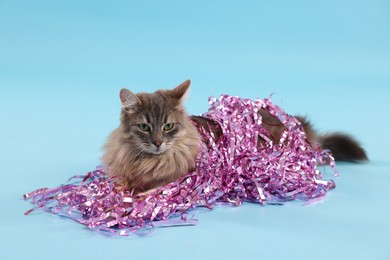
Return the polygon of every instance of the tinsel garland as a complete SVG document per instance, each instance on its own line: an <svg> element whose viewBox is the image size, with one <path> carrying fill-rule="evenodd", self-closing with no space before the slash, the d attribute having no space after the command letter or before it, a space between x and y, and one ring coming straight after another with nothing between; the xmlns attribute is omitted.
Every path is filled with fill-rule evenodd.
<svg viewBox="0 0 390 260"><path fill-rule="evenodd" d="M258 202L263 205L267 204L282 203L286 201L297 199L306 201L322 197L331 189L335 187L333 180L323 180L321 172L317 169L318 165L329 164L337 174L331 154L308 142L300 122L275 105L269 99L259 100L244 99L234 96L223 95L219 99L210 97L210 108L203 116L218 122L222 130L222 134L218 141L214 141L213 133L200 129L202 136L208 140L208 144L202 143L202 149L198 156L196 171L188 173L176 181L165 185L148 194L135 196L106 175L106 170L102 167L81 176L75 176L68 180L68 183L55 188L42 188L24 195L24 199L29 200L35 207L25 213L27 215L38 208L48 212L66 216L97 231L107 232L111 234L128 235L132 233L141 234L153 227L196 224L198 220L188 217L189 210L199 207L213 208L217 203L228 203L239 207L244 201ZM258 112L264 109L281 121L285 127L279 142L274 144L267 136L267 132L262 125L262 118ZM258 142L259 136L267 141L260 146Z"/></svg>

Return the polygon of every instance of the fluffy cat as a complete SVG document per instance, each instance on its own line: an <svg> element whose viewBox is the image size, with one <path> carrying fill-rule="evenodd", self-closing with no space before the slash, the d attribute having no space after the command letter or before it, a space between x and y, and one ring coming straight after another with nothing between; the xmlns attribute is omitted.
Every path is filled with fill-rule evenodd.
<svg viewBox="0 0 390 260"><path fill-rule="evenodd" d="M122 105L121 119L120 126L111 133L104 148L103 161L108 168L108 173L112 176L118 176L125 186L136 194L150 190L176 180L186 173L195 169L195 161L200 148L201 138L197 128L201 127L214 134L215 142L220 138L222 132L217 122L200 116L188 116L182 103L190 84L189 79L172 90L160 90L153 93L141 93L135 94L125 88L120 91L120 98ZM351 161L358 161L367 160L366 153L359 143L350 136L342 133L337 133L325 135L320 135L315 132L310 124L305 118L297 116L297 118L302 124L310 143L319 143L322 149L330 149L336 160ZM263 126L269 133L269 137L273 142L278 143L282 132L285 128L281 122L267 111L263 109L258 112L262 117ZM266 140L259 139L259 145Z"/></svg>
<svg viewBox="0 0 390 260"><path fill-rule="evenodd" d="M182 104L183 99L191 83L187 81L172 90L160 90L154 93L141 93L135 94L125 88L120 91L120 99L122 104L121 121L120 125L109 137L105 146L104 162L108 167L109 175L120 177L129 190L133 190L136 194L165 184L174 181L190 170L195 169L195 161L200 148L200 138L196 128L187 114Z"/></svg>

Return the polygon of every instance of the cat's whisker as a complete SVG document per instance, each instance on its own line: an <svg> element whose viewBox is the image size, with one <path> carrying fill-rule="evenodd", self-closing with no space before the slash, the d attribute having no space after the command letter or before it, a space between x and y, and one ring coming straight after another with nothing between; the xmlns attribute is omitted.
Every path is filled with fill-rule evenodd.
<svg viewBox="0 0 390 260"><path fill-rule="evenodd" d="M190 150L186 149L182 147L173 147L174 150L176 154L182 154L184 153L186 155L191 155L191 154Z"/></svg>
<svg viewBox="0 0 390 260"><path fill-rule="evenodd" d="M146 148L143 147L135 156L135 158L137 158L146 151Z"/></svg>
<svg viewBox="0 0 390 260"><path fill-rule="evenodd" d="M172 147L172 149L171 149L174 155L174 156L178 156L183 157L184 154L184 157L190 157L192 156L191 152L186 150L187 149L181 149L177 147Z"/></svg>

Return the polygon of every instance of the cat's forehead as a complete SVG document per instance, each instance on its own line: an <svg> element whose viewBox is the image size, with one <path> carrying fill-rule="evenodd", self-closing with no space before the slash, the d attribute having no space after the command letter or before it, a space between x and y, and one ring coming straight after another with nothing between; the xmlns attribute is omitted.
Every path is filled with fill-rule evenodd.
<svg viewBox="0 0 390 260"><path fill-rule="evenodd" d="M157 93L142 93L137 95L141 102L139 111L143 118L147 118L147 121L165 121L171 119L172 117L176 117L181 116L184 109L178 100L171 98L160 93L156 92Z"/></svg>
<svg viewBox="0 0 390 260"><path fill-rule="evenodd" d="M136 96L140 99L142 108L146 109L157 110L165 110L168 112L171 110L175 110L180 107L180 104L177 99L174 99L160 92L157 92L153 93L141 93Z"/></svg>

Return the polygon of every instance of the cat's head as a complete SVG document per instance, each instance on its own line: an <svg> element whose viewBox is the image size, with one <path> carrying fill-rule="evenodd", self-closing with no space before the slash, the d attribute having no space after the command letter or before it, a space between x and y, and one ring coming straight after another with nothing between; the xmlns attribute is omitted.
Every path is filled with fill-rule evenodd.
<svg viewBox="0 0 390 260"><path fill-rule="evenodd" d="M172 149L177 149L178 142L183 142L188 130L190 122L183 106L183 100L190 86L190 81L188 80L171 90L160 90L153 93L140 93L136 94L126 89L120 90L120 98L122 105L121 127L127 137L128 141L135 150L140 154L152 154L156 155L161 154Z"/></svg>

